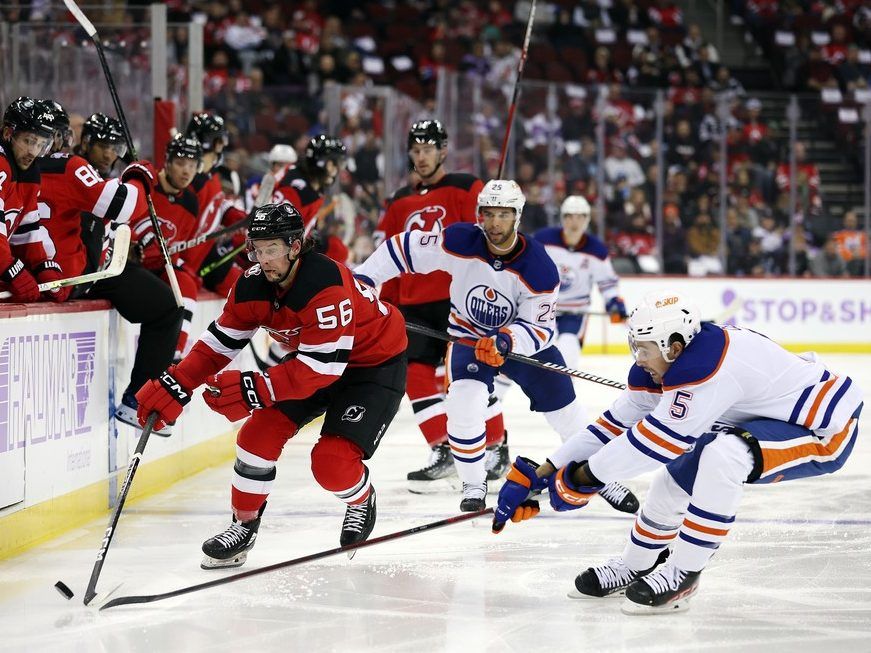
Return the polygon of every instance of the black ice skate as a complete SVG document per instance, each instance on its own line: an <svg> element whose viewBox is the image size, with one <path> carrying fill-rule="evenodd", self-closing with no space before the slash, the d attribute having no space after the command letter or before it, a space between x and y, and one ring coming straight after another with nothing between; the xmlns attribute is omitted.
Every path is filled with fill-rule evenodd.
<svg viewBox="0 0 871 653"><path fill-rule="evenodd" d="M485 468L487 473L487 481L496 481L502 479L507 473L511 465L511 461L508 446L506 433L505 440L501 443L486 448Z"/></svg>
<svg viewBox="0 0 871 653"><path fill-rule="evenodd" d="M626 588L634 581L649 574L669 557L669 549L664 549L659 555L653 566L646 570L636 571L628 568L621 557L613 558L603 565L589 568L575 578L575 589L568 593L568 597L574 599L590 599L622 596L626 593Z"/></svg>
<svg viewBox="0 0 871 653"><path fill-rule="evenodd" d="M626 590L626 600L620 609L626 614L637 615L680 612L689 609L689 599L698 591L700 572L688 572L668 563L658 570L630 584Z"/></svg>
<svg viewBox="0 0 871 653"><path fill-rule="evenodd" d="M231 525L223 532L205 541L202 546L202 550L205 555L201 563L201 569L229 568L242 566L247 558L247 553L254 545L262 514L266 504L264 503L260 510L257 518L247 522L239 522L234 515Z"/></svg>
<svg viewBox="0 0 871 653"><path fill-rule="evenodd" d="M463 482L463 498L460 504L460 511L465 512L474 512L482 510L486 507L487 481L479 484L467 483Z"/></svg>
<svg viewBox="0 0 871 653"><path fill-rule="evenodd" d="M616 510L627 513L634 514L638 511L640 504L636 496L628 488L617 482L611 482L606 485L597 493L604 499Z"/></svg>
<svg viewBox="0 0 871 653"><path fill-rule="evenodd" d="M448 479L456 476L456 470L449 444L445 442L432 448L429 461L425 467L407 474L408 488L410 492L422 494L439 491L441 489L448 489L449 484L435 482L444 479Z"/></svg>
<svg viewBox="0 0 871 653"><path fill-rule="evenodd" d="M376 501L375 488L371 487L368 499L360 505L347 505L340 538L340 546L346 546L366 541L374 528L376 517ZM356 549L348 552L349 559L353 558L356 553Z"/></svg>

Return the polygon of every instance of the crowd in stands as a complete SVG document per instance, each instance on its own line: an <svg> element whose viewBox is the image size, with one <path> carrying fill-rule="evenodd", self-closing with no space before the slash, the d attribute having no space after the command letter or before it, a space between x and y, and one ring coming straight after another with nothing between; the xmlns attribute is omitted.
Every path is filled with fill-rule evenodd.
<svg viewBox="0 0 871 653"><path fill-rule="evenodd" d="M742 87L698 25L687 23L677 3L666 0L555 1L540 3L524 79L557 82L562 96L555 114L532 93L524 94L515 125L516 159L512 168L529 199L523 221L530 232L556 219L553 209L569 193L583 193L594 206L601 195L605 210L606 238L619 271L762 276L789 272L789 242L793 242L797 274L862 274L866 241L854 211L844 215L842 231L830 231L818 167L808 159L805 144L797 143L796 206L791 206L788 143L775 139L764 118L762 102ZM458 139L476 135L481 177L495 176L511 84L515 73L530 2L485 0L394 0L386 2L231 0L226 2L168 1L170 23L204 23L207 108L227 118L231 146L226 165L245 176L256 171L251 155L267 152L274 143L292 143L300 152L308 137L326 131L325 88L333 82L351 89L387 84L419 102L421 115L433 115L437 78L450 73L483 89L485 101ZM838 91L842 97L828 123L832 133L858 152L858 119L843 129L842 111L855 108L871 78L871 3L854 0L810 1L733 0L731 9L776 68L786 90ZM384 188L382 146L385 129L383 107L363 94L344 93L340 136L350 151L349 169L340 178L341 190L355 203L357 216L335 227L360 257L371 249L371 230L393 188ZM169 58L177 75L183 76L187 53L187 30L172 29ZM146 20L144 3L130 2L117 20L129 23ZM663 218L662 265L650 263L658 257L653 219L661 202ZM657 138L654 91L665 88L662 141ZM726 166L728 197L720 198L720 167ZM721 200L726 202L726 234L720 231ZM596 129L604 121L604 148L600 153ZM719 101L729 109L724 125L717 110ZM725 131L727 157L721 161L720 142ZM657 175L662 175L663 196L657 197ZM601 88L604 92L604 111L596 108ZM556 171L547 164L553 150L557 158ZM793 33L792 43L779 32Z"/></svg>

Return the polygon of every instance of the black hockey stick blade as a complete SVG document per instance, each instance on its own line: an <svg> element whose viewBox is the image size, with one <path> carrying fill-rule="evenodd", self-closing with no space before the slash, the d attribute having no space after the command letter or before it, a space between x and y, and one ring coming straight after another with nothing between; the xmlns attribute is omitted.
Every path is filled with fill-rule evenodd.
<svg viewBox="0 0 871 653"><path fill-rule="evenodd" d="M107 602L100 607L101 611L106 609L123 605L149 603L166 599L233 582L272 571L313 561L356 550L414 534L462 522L493 513L494 509L490 507L474 512L464 513L442 520L421 525L405 530L392 533L362 542L319 552L290 560L224 577L160 594L133 596L123 596L115 598Z"/></svg>
<svg viewBox="0 0 871 653"><path fill-rule="evenodd" d="M118 522L134 477L142 457L149 436L158 417L158 413L152 412L149 416L143 429L135 451L128 465L127 473L117 499L116 504L103 537L83 600L84 605L88 605L97 594L96 587L108 550L117 527Z"/></svg>
<svg viewBox="0 0 871 653"><path fill-rule="evenodd" d="M534 358L510 352L505 354L505 358L573 377L592 382L616 389L625 390L627 385L616 381L550 362L540 361ZM428 327L410 322L406 322L407 331L449 342L456 342L474 347L474 341L469 339L461 339Z"/></svg>

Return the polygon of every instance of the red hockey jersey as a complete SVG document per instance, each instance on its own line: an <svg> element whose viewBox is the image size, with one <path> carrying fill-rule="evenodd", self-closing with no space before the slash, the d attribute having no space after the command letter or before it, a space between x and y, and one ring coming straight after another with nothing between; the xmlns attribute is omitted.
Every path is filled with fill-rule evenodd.
<svg viewBox="0 0 871 653"><path fill-rule="evenodd" d="M57 153L39 160L41 176L41 189L39 201L40 217L52 238L57 249L56 258L67 277L77 276L83 273L87 265L86 249L82 239L82 214L90 214L103 221L104 229L103 245L100 263L119 225L137 221L147 214L146 195L141 183L137 181L122 183L118 179L104 180L92 166L82 157L64 153Z"/></svg>
<svg viewBox="0 0 871 653"><path fill-rule="evenodd" d="M248 343L261 326L274 338L288 346L297 355L267 371L271 394L276 401L306 398L339 379L347 367L374 367L400 354L408 347L404 321L397 309L378 300L372 290L356 281L349 269L314 251L302 256L290 289L280 294L276 294L277 286L268 281L256 264L237 281L221 313L178 366L179 373L198 387L209 376L223 369Z"/></svg>
<svg viewBox="0 0 871 653"><path fill-rule="evenodd" d="M440 231L451 224L459 222L475 222L477 198L483 187L483 182L473 175L462 173L451 173L445 175L439 182L431 186L420 184L414 187L406 186L399 190L390 201L376 231L376 244L399 233L413 230ZM449 298L450 275L445 272L434 272L426 275L414 274L404 274L399 277L398 296L391 292L387 293L401 305L417 304L441 301Z"/></svg>
<svg viewBox="0 0 871 653"><path fill-rule="evenodd" d="M167 194L158 182L153 189L152 199L164 239L169 247L176 243L192 239L197 234L199 207L196 196L189 186L176 195ZM150 218L145 217L132 226L132 234L134 242L141 242L145 236L153 231ZM187 260L183 252L179 258L183 261Z"/></svg>
<svg viewBox="0 0 871 653"><path fill-rule="evenodd" d="M0 213L4 219L0 223L0 273L6 272L19 258L28 270L35 271L55 256L55 247L48 232L40 222L37 204L40 185L40 171L36 162L26 170L19 169L11 152L7 152L0 145Z"/></svg>

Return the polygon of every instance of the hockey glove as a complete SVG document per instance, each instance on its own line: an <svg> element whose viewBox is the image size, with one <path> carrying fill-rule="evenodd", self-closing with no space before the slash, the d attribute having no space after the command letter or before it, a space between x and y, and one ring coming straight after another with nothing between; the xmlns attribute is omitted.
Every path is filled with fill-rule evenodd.
<svg viewBox="0 0 871 653"><path fill-rule="evenodd" d="M603 485L589 486L577 486L571 478L575 470L587 461L581 462L572 462L560 469L548 479L549 498L552 508L556 511L564 511L573 510L584 507L592 497L596 495Z"/></svg>
<svg viewBox="0 0 871 653"><path fill-rule="evenodd" d="M135 395L138 404L137 417L141 425L144 425L149 415L153 412L158 412L158 419L154 422L153 430L158 431L164 429L167 424L174 424L183 411L184 406L188 404L192 395L191 388L194 384L185 376L178 372L176 365L172 365L157 378L147 381Z"/></svg>
<svg viewBox="0 0 871 653"><path fill-rule="evenodd" d="M155 186L157 174L152 163L146 160L139 160L132 163L123 170L120 177L121 182L127 182L136 181L141 184L146 193L150 194Z"/></svg>
<svg viewBox="0 0 871 653"><path fill-rule="evenodd" d="M614 297L606 303L606 310L610 315L610 321L615 324L620 323L628 317L623 299L619 297Z"/></svg>
<svg viewBox="0 0 871 653"><path fill-rule="evenodd" d="M40 299L40 294L37 282L31 273L25 269L24 263L20 260L14 260L7 270L0 275L0 279L7 284L9 290L12 294L12 301L25 303L36 302Z"/></svg>
<svg viewBox="0 0 871 653"><path fill-rule="evenodd" d="M513 338L511 332L505 328L501 328L495 334L480 338L475 345L475 355L476 359L485 364L494 367L499 367L503 365L505 361L505 355L511 351L513 343Z"/></svg>
<svg viewBox="0 0 871 653"><path fill-rule="evenodd" d="M538 501L530 499L533 494L537 494L548 487L548 477L540 478L535 473L539 465L530 459L518 456L507 475L505 483L500 490L492 524L492 532L496 534L500 533L509 519L515 523L529 519L537 515L540 511Z"/></svg>
<svg viewBox="0 0 871 653"><path fill-rule="evenodd" d="M57 261L49 260L39 265L36 270L36 279L38 283L45 283L65 278ZM52 301L59 303L66 301L69 297L72 291L72 286L67 286L44 292L44 296Z"/></svg>
<svg viewBox="0 0 871 653"><path fill-rule="evenodd" d="M241 372L237 370L229 370L207 379L207 388L203 394L206 404L213 410L223 415L232 422L240 420L250 415L253 410L265 408L274 404L264 375L256 372Z"/></svg>

